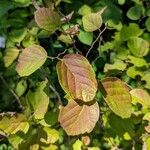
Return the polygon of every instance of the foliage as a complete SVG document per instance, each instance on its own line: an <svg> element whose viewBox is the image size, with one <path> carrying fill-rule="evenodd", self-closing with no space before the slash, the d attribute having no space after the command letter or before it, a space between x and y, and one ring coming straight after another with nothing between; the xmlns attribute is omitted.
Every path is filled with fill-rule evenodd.
<svg viewBox="0 0 150 150"><path fill-rule="evenodd" d="M0 136L1 142L0 149L35 150L54 150L58 149L63 150L77 150L122 149L149 149L150 145L150 86L150 51L150 0L103 0L99 1L93 0L84 1L78 0L1 0L0 3L0 64L1 97L0 106Z"/></svg>

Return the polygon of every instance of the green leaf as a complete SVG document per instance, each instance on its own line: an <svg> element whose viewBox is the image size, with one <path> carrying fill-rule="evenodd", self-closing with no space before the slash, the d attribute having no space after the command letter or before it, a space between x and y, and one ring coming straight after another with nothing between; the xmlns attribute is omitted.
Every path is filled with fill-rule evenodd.
<svg viewBox="0 0 150 150"><path fill-rule="evenodd" d="M128 68L126 73L127 73L128 76L134 79L135 78L137 77L135 76L143 76L144 75L143 72L136 67L134 66L132 66Z"/></svg>
<svg viewBox="0 0 150 150"><path fill-rule="evenodd" d="M135 38L130 38L128 41L128 45L129 49L134 55L138 57L142 57L148 54L149 50L149 43L145 40L141 38L137 37L133 37Z"/></svg>
<svg viewBox="0 0 150 150"><path fill-rule="evenodd" d="M78 13L83 16L88 14L92 13L92 8L89 6L85 4L79 8Z"/></svg>
<svg viewBox="0 0 150 150"><path fill-rule="evenodd" d="M23 137L22 139L18 134L13 134L8 137L8 141L10 142L13 147L13 148L18 149L19 144L23 141Z"/></svg>
<svg viewBox="0 0 150 150"><path fill-rule="evenodd" d="M27 81L22 79L22 80L19 81L16 87L15 91L16 93L19 97L23 95L27 89Z"/></svg>
<svg viewBox="0 0 150 150"><path fill-rule="evenodd" d="M120 60L115 60L114 64L105 64L104 68L104 72L107 72L113 70L117 70L124 71L125 70L127 65L122 61Z"/></svg>
<svg viewBox="0 0 150 150"><path fill-rule="evenodd" d="M150 89L150 73L146 73L142 78L141 80L146 82L144 86L145 88Z"/></svg>
<svg viewBox="0 0 150 150"><path fill-rule="evenodd" d="M27 29L25 28L21 28L23 29L16 29L12 30L9 34L9 38L12 42L19 43L24 39L27 34Z"/></svg>
<svg viewBox="0 0 150 150"><path fill-rule="evenodd" d="M83 144L79 139L77 140L76 141L73 145L73 150L82 150L82 146Z"/></svg>
<svg viewBox="0 0 150 150"><path fill-rule="evenodd" d="M134 89L130 91L131 95L132 95L132 99L133 103L137 103L137 102L143 105L144 106L150 106L150 96L145 90L141 89Z"/></svg>
<svg viewBox="0 0 150 150"><path fill-rule="evenodd" d="M130 22L129 26L124 25L120 32L120 39L123 41L125 41L132 37L136 37L141 35L143 32L143 30L139 28L139 26L137 24L131 23Z"/></svg>
<svg viewBox="0 0 150 150"><path fill-rule="evenodd" d="M131 96L128 89L127 88L124 83L125 82L123 82L119 79L115 77L109 77L107 78L106 78L102 80L101 81L102 84L106 92L104 95L104 99L112 111L117 115L123 118L129 118L131 115L132 111L131 100ZM100 90L102 90L101 87Z"/></svg>
<svg viewBox="0 0 150 150"><path fill-rule="evenodd" d="M127 17L132 20L136 20L140 19L140 18L144 13L144 7L141 5L136 5L132 7L128 10L127 15Z"/></svg>
<svg viewBox="0 0 150 150"><path fill-rule="evenodd" d="M83 24L84 30L88 32L92 32L99 29L101 27L102 23L102 21L101 12L96 12L98 13L91 13L83 16L82 20Z"/></svg>
<svg viewBox="0 0 150 150"><path fill-rule="evenodd" d="M73 135L71 136L87 133L85 132L90 133L92 131L95 126L95 125L99 118L99 107L97 102L94 104L89 106L87 105L81 105L83 106L78 105L75 101L70 101L65 107L61 106L60 108L59 119L58 119L61 125L68 135Z"/></svg>
<svg viewBox="0 0 150 150"><path fill-rule="evenodd" d="M148 67L148 65L146 61L145 60L145 59L132 56L133 55L129 55L128 57L129 61L126 61L132 64L137 67Z"/></svg>
<svg viewBox="0 0 150 150"><path fill-rule="evenodd" d="M19 131L23 131L21 132L27 133L27 132L29 128L29 124L26 117L22 114L16 114L11 116L10 114L4 114L4 116L0 116L0 128L4 133L8 134L8 135L17 133Z"/></svg>
<svg viewBox="0 0 150 150"><path fill-rule="evenodd" d="M19 53L20 50L16 48L9 48L5 50L4 62L5 66L5 67L9 67L14 61L17 57L18 57Z"/></svg>
<svg viewBox="0 0 150 150"><path fill-rule="evenodd" d="M59 14L53 10L49 8L41 7L43 8L38 8L35 13L34 16L35 14L35 20L38 26L41 28L51 32L54 32L60 27L61 23Z"/></svg>
<svg viewBox="0 0 150 150"><path fill-rule="evenodd" d="M0 3L0 18L7 13L10 9L14 8L14 6L12 2L8 0L1 0Z"/></svg>
<svg viewBox="0 0 150 150"><path fill-rule="evenodd" d="M93 33L90 32L86 32L82 30L80 30L80 32L77 37L78 37L79 41L82 43L90 46L92 44L93 40Z"/></svg>
<svg viewBox="0 0 150 150"><path fill-rule="evenodd" d="M59 132L57 130L49 128L50 127L44 127L43 129L47 136L47 138L45 139L42 138L41 141L42 142L47 144L54 143L59 139ZM49 115L49 117L50 117L50 116Z"/></svg>
<svg viewBox="0 0 150 150"><path fill-rule="evenodd" d="M146 28L148 32L149 31L150 33L150 17L148 18L147 19L145 23Z"/></svg>
<svg viewBox="0 0 150 150"><path fill-rule="evenodd" d="M134 126L133 121L129 118L123 119L113 114L110 114L108 117L108 121L113 131L118 135L122 137L124 137L125 133L128 133L130 137L130 139L133 137L134 133Z"/></svg>
<svg viewBox="0 0 150 150"><path fill-rule="evenodd" d="M118 0L118 2L121 6L122 5L127 1L125 0Z"/></svg>
<svg viewBox="0 0 150 150"><path fill-rule="evenodd" d="M47 111L49 103L49 98L42 89L37 88L35 92L33 92L29 91L26 97L27 101L28 101L29 105L30 106L32 111L33 111L33 115L35 119L43 119L45 114Z"/></svg>
<svg viewBox="0 0 150 150"><path fill-rule="evenodd" d="M98 51L103 52L113 49L114 45L114 43L112 42L106 42L105 44L98 47Z"/></svg>
<svg viewBox="0 0 150 150"><path fill-rule="evenodd" d="M16 67L16 70L20 76L28 76L41 67L45 62L47 58L47 53L44 48L38 45L33 45L29 47L24 49L20 55L18 61L18 63Z"/></svg>
<svg viewBox="0 0 150 150"><path fill-rule="evenodd" d="M68 96L72 98L74 100L80 100L84 102L94 101L92 100L94 99L97 89L97 82L95 76L94 69L93 71L92 67L86 58L81 55L77 54L68 54L64 56L62 60L57 63L57 71L59 82L61 86Z"/></svg>

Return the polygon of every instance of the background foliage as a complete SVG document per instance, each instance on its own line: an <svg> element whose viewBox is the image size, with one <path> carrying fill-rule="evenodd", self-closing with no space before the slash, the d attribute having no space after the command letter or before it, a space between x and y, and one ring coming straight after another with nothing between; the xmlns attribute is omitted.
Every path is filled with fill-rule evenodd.
<svg viewBox="0 0 150 150"><path fill-rule="evenodd" d="M1 134L0 149L4 150L8 149L52 150L58 149L63 150L72 149L76 150L85 149L91 150L106 149L133 149L138 150L145 149L150 149L150 116L149 118L150 97L148 93L150 92L150 52L150 0L82 0L54 0L56 12L52 11L45 14L43 9L38 13L35 7L52 7L53 1L47 0L39 0L33 5L32 0L1 0L0 3L0 94L0 105L1 119L0 124ZM58 122L59 106L61 104L66 105L70 95L65 96L66 89L60 87L64 85L58 78L56 69L57 59L59 55L62 59L62 54L71 54L77 52L82 53L88 60L95 71L97 80L101 80L102 85L105 89L98 90L95 98L99 105L100 109L100 117L93 131L82 135L74 136L68 136ZM68 24L65 20L65 16L73 11L75 11ZM30 60L29 56L33 56L37 48L38 50L38 59ZM18 62L21 62L21 54L23 60L26 55L26 60L23 66L19 67ZM107 88L108 82L114 87ZM128 99L128 103L125 101L118 103L118 101ZM29 47L35 44L44 47L42 48L37 46ZM129 103L132 94L132 107ZM110 103L116 100L117 106ZM64 21L63 25L59 22L60 18ZM32 51L26 52L24 48L28 48ZM44 17L46 17L47 22L42 22ZM105 78L110 76L120 78L109 78ZM48 18L54 15L54 19ZM108 93L106 98L104 92ZM94 42L97 37L100 39ZM131 89L129 94L127 89ZM121 97L121 93L126 97ZM21 53L23 48L24 54ZM50 57L46 60L47 55ZM125 81L126 85L121 81Z"/></svg>

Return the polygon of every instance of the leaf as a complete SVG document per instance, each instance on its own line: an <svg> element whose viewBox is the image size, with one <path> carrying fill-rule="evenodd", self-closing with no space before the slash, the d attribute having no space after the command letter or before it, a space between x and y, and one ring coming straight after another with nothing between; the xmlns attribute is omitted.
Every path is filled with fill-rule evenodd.
<svg viewBox="0 0 150 150"><path fill-rule="evenodd" d="M61 24L61 20L59 19L61 19L58 13L53 10L49 8L41 7L43 8L38 8L35 13L34 16L35 14L35 20L36 22L39 27L51 32L55 32L60 26Z"/></svg>
<svg viewBox="0 0 150 150"><path fill-rule="evenodd" d="M125 82L123 82L119 79L115 77L108 77L104 79L101 82L106 92L106 96L104 98L106 102L112 111L117 115L123 118L128 118L130 117L132 112L131 101L131 96L128 89L127 88L124 83Z"/></svg>
<svg viewBox="0 0 150 150"><path fill-rule="evenodd" d="M14 61L18 56L19 54L19 49L15 48L9 48L5 50L4 62L5 66L5 67L9 67Z"/></svg>
<svg viewBox="0 0 150 150"><path fill-rule="evenodd" d="M24 39L27 34L27 28L23 28L19 29L16 29L12 30L9 34L9 38L12 42L19 43Z"/></svg>
<svg viewBox="0 0 150 150"><path fill-rule="evenodd" d="M15 91L16 93L19 97L23 95L27 89L27 81L22 79L22 80L19 81L16 87Z"/></svg>
<svg viewBox="0 0 150 150"><path fill-rule="evenodd" d="M61 34L58 38L58 40L64 43L68 44L72 44L73 42L70 36L69 35Z"/></svg>
<svg viewBox="0 0 150 150"><path fill-rule="evenodd" d="M47 58L47 53L41 46L37 45L33 45L29 47L24 49L20 55L18 61L18 63L16 67L16 70L20 76L28 76L38 69L43 65Z"/></svg>
<svg viewBox="0 0 150 150"><path fill-rule="evenodd" d="M102 22L101 13L99 12L95 13L91 13L83 16L82 20L83 24L84 30L88 32L92 32L100 28L102 24Z"/></svg>
<svg viewBox="0 0 150 150"><path fill-rule="evenodd" d="M148 32L149 31L150 33L150 17L148 18L147 19L145 23L146 28Z"/></svg>
<svg viewBox="0 0 150 150"><path fill-rule="evenodd" d="M90 133L92 131L95 126L95 125L99 118L99 107L97 101L95 104L88 106L89 105L84 105L80 106L74 101L70 101L65 107L61 106L59 115L59 119L58 119L61 125L68 135L73 135L71 136L87 133L85 132Z"/></svg>
<svg viewBox="0 0 150 150"><path fill-rule="evenodd" d="M71 96L71 98L75 100L76 99L82 100L84 102L88 102L93 100L95 96L97 89L97 82L95 78L95 74L90 64L86 58L81 55L77 54L68 54L64 56L62 60L57 63L57 71L59 82L64 91L68 94L67 95Z"/></svg>
<svg viewBox="0 0 150 150"><path fill-rule="evenodd" d="M148 54L149 50L149 43L145 40L141 38L137 37L133 37L135 38L130 38L128 41L128 45L129 49L134 55L138 57L142 57Z"/></svg>
<svg viewBox="0 0 150 150"><path fill-rule="evenodd" d="M136 37L141 35L143 32L143 30L139 28L139 26L137 24L131 23L130 22L129 26L124 25L120 32L120 39L123 41L125 41L132 37Z"/></svg>
<svg viewBox="0 0 150 150"><path fill-rule="evenodd" d="M43 119L45 114L47 111L49 102L49 98L42 89L36 89L36 91L34 92L29 91L26 97L26 98L28 102L30 107L34 114L33 114L36 120L37 119Z"/></svg>
<svg viewBox="0 0 150 150"><path fill-rule="evenodd" d="M127 17L132 20L136 20L140 19L140 18L144 13L144 7L143 9L142 5L136 5L132 7L128 10L127 15Z"/></svg>
<svg viewBox="0 0 150 150"><path fill-rule="evenodd" d="M50 145L46 147L42 147L41 146L42 150L58 150L58 147L55 145L50 144Z"/></svg>
<svg viewBox="0 0 150 150"><path fill-rule="evenodd" d="M148 65L146 61L145 60L145 59L132 56L133 55L129 55L128 57L129 61L126 61L132 64L137 67L148 67Z"/></svg>
<svg viewBox="0 0 150 150"><path fill-rule="evenodd" d="M80 30L80 32L78 36L79 41L82 43L90 46L92 44L93 40L93 33L89 32L86 32L82 30Z"/></svg>
<svg viewBox="0 0 150 150"><path fill-rule="evenodd" d="M127 73L128 76L134 79L137 77L135 76L143 76L143 74L144 76L143 71L139 70L137 67L133 66L132 66L128 68L126 73Z"/></svg>
<svg viewBox="0 0 150 150"><path fill-rule="evenodd" d="M92 11L91 7L85 4L79 8L78 13L83 16L88 14L92 13Z"/></svg>
<svg viewBox="0 0 150 150"><path fill-rule="evenodd" d="M122 137L124 137L125 133L128 133L130 137L130 140L134 135L134 125L132 119L130 118L123 119L113 114L110 114L108 117L108 122L110 125L113 131L118 135ZM119 126L118 124L119 122Z"/></svg>
<svg viewBox="0 0 150 150"><path fill-rule="evenodd" d="M77 140L76 141L73 145L73 150L82 150L82 146L83 144L79 139Z"/></svg>
<svg viewBox="0 0 150 150"><path fill-rule="evenodd" d="M146 82L144 86L145 88L150 89L150 73L146 73L142 78L141 80Z"/></svg>
<svg viewBox="0 0 150 150"><path fill-rule="evenodd" d="M117 70L124 71L125 70L127 65L122 61L121 60L117 60L113 63L115 64L108 64L106 63L104 67L104 72L107 72L113 70Z"/></svg>
<svg viewBox="0 0 150 150"><path fill-rule="evenodd" d="M130 91L131 95L132 95L132 99L133 103L136 103L137 102L143 105L144 106L150 106L150 96L145 90L141 89L134 89Z"/></svg>
<svg viewBox="0 0 150 150"><path fill-rule="evenodd" d="M21 132L27 133L27 132L29 128L29 124L26 117L24 115L20 114L16 114L11 116L10 114L4 114L4 116L0 116L0 128L3 132L4 130L4 133L8 134L8 135L17 133L19 131L23 131Z"/></svg>
<svg viewBox="0 0 150 150"><path fill-rule="evenodd" d="M41 139L41 142L43 142L47 144L54 143L59 139L59 132L57 130L49 128L50 127L44 127L43 129L46 133L47 137L45 141L45 139ZM49 117L50 117L50 116L49 115Z"/></svg>

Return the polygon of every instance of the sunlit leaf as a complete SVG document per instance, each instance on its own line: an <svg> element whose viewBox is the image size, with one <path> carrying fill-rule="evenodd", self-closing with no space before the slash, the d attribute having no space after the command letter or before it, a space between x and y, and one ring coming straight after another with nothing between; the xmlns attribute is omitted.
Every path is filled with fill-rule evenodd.
<svg viewBox="0 0 150 150"><path fill-rule="evenodd" d="M84 16L85 15L92 13L92 8L89 6L85 4L79 8L78 12L79 14Z"/></svg>
<svg viewBox="0 0 150 150"><path fill-rule="evenodd" d="M100 28L102 24L102 20L101 13L99 12L95 13L91 13L83 16L82 20L83 24L84 30L88 32L92 32Z"/></svg>
<svg viewBox="0 0 150 150"><path fill-rule="evenodd" d="M131 23L130 22L129 26L124 25L121 30L120 33L120 39L123 41L125 41L132 37L136 37L141 35L143 32L143 30L139 28L139 26L137 24Z"/></svg>
<svg viewBox="0 0 150 150"><path fill-rule="evenodd" d="M9 48L5 50L4 62L5 66L5 67L9 67L14 61L18 56L19 54L19 49L15 48Z"/></svg>
<svg viewBox="0 0 150 150"><path fill-rule="evenodd" d="M73 145L73 150L82 150L82 146L83 144L79 139L77 140L76 141Z"/></svg>
<svg viewBox="0 0 150 150"><path fill-rule="evenodd" d="M145 59L132 56L133 55L129 55L128 57L129 61L127 61L131 63L135 65L133 66L140 67L148 67L148 65Z"/></svg>
<svg viewBox="0 0 150 150"><path fill-rule="evenodd" d="M41 141L42 142L47 144L54 143L59 139L59 132L57 130L49 128L50 127L44 127L43 130L45 131L47 138L46 139L42 138ZM50 116L49 115L49 117L50 117Z"/></svg>
<svg viewBox="0 0 150 150"><path fill-rule="evenodd" d="M5 114L4 116L0 116L0 129L5 133L9 135L10 134L14 134L18 132L19 131L23 131L21 132L27 133L27 132L29 128L29 124L26 117L24 115L20 114L16 114L11 116L10 114Z"/></svg>
<svg viewBox="0 0 150 150"><path fill-rule="evenodd" d="M41 7L43 8L38 8L35 13L35 20L38 26L41 28L45 29L45 30L53 32L59 28L61 24L61 22L59 14L53 10L49 8Z"/></svg>
<svg viewBox="0 0 150 150"><path fill-rule="evenodd" d="M143 76L143 72L136 67L134 66L132 66L128 68L126 73L127 73L128 76L132 78L136 78L136 76Z"/></svg>
<svg viewBox="0 0 150 150"><path fill-rule="evenodd" d="M145 88L150 89L150 73L146 73L142 78L143 79L141 80L146 82L144 85Z"/></svg>
<svg viewBox="0 0 150 150"><path fill-rule="evenodd" d="M61 34L58 38L58 40L64 43L68 44L72 44L73 42L70 36L69 35Z"/></svg>
<svg viewBox="0 0 150 150"><path fill-rule="evenodd" d="M120 79L113 77L110 77L103 79L101 82L106 92L106 95L104 95L104 98L106 102L112 111L119 116L123 118L127 118L131 116L132 111L131 102L131 96L128 89L127 88L124 83L124 81L123 83Z"/></svg>
<svg viewBox="0 0 150 150"><path fill-rule="evenodd" d="M115 64L108 64L106 63L104 67L104 72L107 72L113 70L117 70L124 71L125 70L127 65L122 61L121 60L117 60L113 63Z"/></svg>
<svg viewBox="0 0 150 150"><path fill-rule="evenodd" d="M29 91L26 97L27 101L28 101L29 105L30 106L32 111L33 111L33 116L34 114L35 119L43 119L45 114L47 111L49 102L49 98L43 90L44 89L38 88L34 91L35 92Z"/></svg>
<svg viewBox="0 0 150 150"><path fill-rule="evenodd" d="M47 53L41 46L37 45L33 45L29 47L24 49L20 55L18 61L18 65L17 63L16 69L19 75L22 76L27 76L31 74L38 69L43 65L47 58Z"/></svg>
<svg viewBox="0 0 150 150"><path fill-rule="evenodd" d="M95 104L88 106L89 105L84 105L80 106L74 101L70 101L67 106L63 107L63 106L60 108L59 121L64 130L66 131L68 135L77 135L87 133L85 132L90 133L92 131L95 126L95 125L99 118L99 107L97 101Z"/></svg>
<svg viewBox="0 0 150 150"><path fill-rule="evenodd" d="M95 78L95 74L90 64L86 58L81 55L77 54L67 54L69 55L65 55L62 60L57 63L57 71L59 82L66 93L67 95L71 96L72 99L79 99L85 102L87 102L92 101L95 96L97 89L97 82Z"/></svg>
<svg viewBox="0 0 150 150"><path fill-rule="evenodd" d="M145 90L141 89L134 89L130 91L130 92L132 96L132 100L135 104L137 102L143 105L144 106L150 106L150 96Z"/></svg>
<svg viewBox="0 0 150 150"><path fill-rule="evenodd" d="M135 38L130 38L128 42L128 45L129 49L134 55L138 57L142 57L148 54L149 50L149 43L145 40L141 38L137 37L133 37Z"/></svg>

